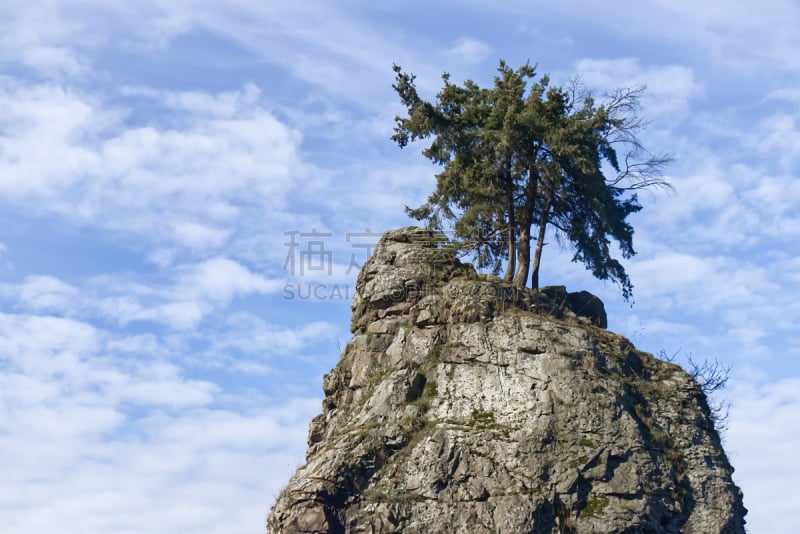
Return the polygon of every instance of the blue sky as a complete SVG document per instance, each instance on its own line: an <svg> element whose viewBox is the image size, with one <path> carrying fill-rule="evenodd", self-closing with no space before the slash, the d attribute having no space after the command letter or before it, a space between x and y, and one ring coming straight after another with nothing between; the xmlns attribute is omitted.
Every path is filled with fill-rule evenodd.
<svg viewBox="0 0 800 534"><path fill-rule="evenodd" d="M375 239L366 235L409 224L402 207L419 204L432 189L436 171L413 146L402 151L390 142L394 115L402 111L391 87L393 62L416 74L420 91L432 98L446 69L455 80L490 84L499 57L516 67L528 60L561 84L577 73L599 93L619 86L648 85L643 110L652 122L642 137L650 148L676 156L666 175L676 191L642 195L645 209L633 218L637 256L626 264L635 286L635 306L627 306L615 285L598 282L554 243L546 248L541 282L594 291L607 303L610 329L628 336L643 350L721 360L734 366L726 397L732 404L725 444L744 494L752 532L800 531L795 494L800 443L800 180L800 6L790 0L772 2L653 0L606 2L407 2L381 5L358 1L129 2L6 0L0 5L0 433L2 533L63 532L197 533L262 532L267 510L291 473L303 462L308 421L321 410L321 375L333 367L349 335L349 305L356 273Z"/></svg>

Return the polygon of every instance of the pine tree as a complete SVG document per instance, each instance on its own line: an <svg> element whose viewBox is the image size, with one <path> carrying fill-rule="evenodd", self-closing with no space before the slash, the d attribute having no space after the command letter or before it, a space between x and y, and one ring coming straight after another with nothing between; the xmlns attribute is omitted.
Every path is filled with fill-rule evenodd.
<svg viewBox="0 0 800 534"><path fill-rule="evenodd" d="M636 135L646 124L638 115L640 97L644 89L619 89L597 105L591 94L575 81L567 89L551 86L547 75L535 80L535 68L527 64L515 70L501 60L492 88L482 88L468 79L461 87L451 82L447 72L443 76L444 86L433 103L422 100L416 89L414 76L395 64L396 82L393 86L407 110L407 117L396 117L394 140L401 148L417 140L431 138L430 145L422 151L425 157L442 166L435 189L425 204L406 213L438 230L451 223L456 247L476 254L479 268L491 267L496 273L506 261L505 280L523 288L530 278L532 288L537 288L542 254L548 230L575 249L574 261L582 262L597 278L618 282L626 299L631 297L632 285L622 264L612 257L612 241L616 241L623 258L633 257L633 230L626 217L641 209L635 190L668 185L658 175L671 158L665 155L652 156L644 149ZM604 171L604 165L614 172L609 178ZM623 148L622 165L617 153Z"/></svg>

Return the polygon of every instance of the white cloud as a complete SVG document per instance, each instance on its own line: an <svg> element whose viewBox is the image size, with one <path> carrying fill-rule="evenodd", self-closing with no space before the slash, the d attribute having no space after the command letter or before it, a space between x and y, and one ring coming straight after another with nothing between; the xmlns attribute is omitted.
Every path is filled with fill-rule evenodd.
<svg viewBox="0 0 800 534"><path fill-rule="evenodd" d="M575 71L588 88L600 91L611 91L620 87L634 87L645 86L647 89L642 99L642 105L646 116L654 121L675 123L687 114L691 100L702 93L702 85L696 81L692 69L682 65L660 65L643 67L637 58L624 58L622 59L583 59L576 62Z"/></svg>
<svg viewBox="0 0 800 534"><path fill-rule="evenodd" d="M278 292L283 286L283 280L270 280L254 273L240 264L227 258L217 257L183 269L176 290L178 294L199 299L206 299L214 303L225 305L235 296L259 293L264 294Z"/></svg>
<svg viewBox="0 0 800 534"><path fill-rule="evenodd" d="M0 266L5 270L9 271L13 270L13 264L8 257L9 252L7 247L2 243L0 243ZM2 284L0 284L0 295L2 292ZM6 257L4 260L4 256Z"/></svg>
<svg viewBox="0 0 800 534"><path fill-rule="evenodd" d="M73 78L90 73L90 68L73 51L65 47L49 46L34 46L21 49L22 54L19 58L27 65L52 78Z"/></svg>
<svg viewBox="0 0 800 534"><path fill-rule="evenodd" d="M483 0L473 0L469 3L484 9L509 13L521 21L534 19L538 25L551 24L559 27L565 19L573 34L591 31L594 36L623 36L625 45L629 46L632 41L649 52L661 48L683 48L690 59L709 62L714 66L738 70L741 74L752 68L763 74L767 69L789 72L796 68L800 60L796 53L800 39L796 31L796 22L800 16L800 7L792 0L775 0L768 5L755 4L746 0L695 2L691 0L675 0L619 1L611 3L588 3L581 0L567 0L540 5L532 15L529 2L513 0L500 3Z"/></svg>
<svg viewBox="0 0 800 534"><path fill-rule="evenodd" d="M183 123L180 129L151 126L126 126L122 109L107 108L100 102L82 93L46 84L25 86L0 78L0 172L3 176L0 187L4 202L41 213L53 213L84 224L93 224L133 233L142 238L176 243L182 246L200 250L216 249L226 242L239 219L249 211L281 210L286 195L307 171L297 152L301 137L255 103L256 90L249 85L241 92L215 95L195 93L166 95L165 102L175 101L183 114L175 118Z"/></svg>
<svg viewBox="0 0 800 534"><path fill-rule="evenodd" d="M228 307L234 298L256 294L266 295L279 293L284 287L284 280L270 279L255 273L236 261L221 256L192 264L181 265L167 269L163 275L173 278L172 284L148 285L102 275L88 280L85 288L81 289L48 275L29 275L21 284L0 284L0 296L10 300L15 306L27 311L57 313L65 316L91 318L97 317L110 318L123 325L136 321L153 321L181 331L193 329L206 317L215 311Z"/></svg>
<svg viewBox="0 0 800 534"><path fill-rule="evenodd" d="M745 503L749 510L747 518L749 530L756 532L785 533L797 532L800 527L800 520L795 512L794 486L800 474L800 465L796 460L797 451L800 446L800 378L788 377L774 382L757 382L737 380L731 384L729 397L733 402L729 428L726 437L726 448L735 467L734 479L745 488Z"/></svg>
<svg viewBox="0 0 800 534"><path fill-rule="evenodd" d="M789 283L800 283L800 257L789 257L791 258L780 259L774 263L774 272L777 278L785 281Z"/></svg>
<svg viewBox="0 0 800 534"><path fill-rule="evenodd" d="M769 92L764 99L766 101L775 100L796 103L800 103L800 88L789 88L777 89Z"/></svg>
<svg viewBox="0 0 800 534"><path fill-rule="evenodd" d="M488 56L490 48L486 43L472 38L461 38L456 41L452 47L447 50L447 55L455 58L459 61L466 64L476 64L481 62Z"/></svg>
<svg viewBox="0 0 800 534"><path fill-rule="evenodd" d="M165 91L147 87L125 87L121 88L121 94L128 96L141 96L156 100L166 107L191 113L203 117L232 118L240 116L258 105L261 94L260 89L250 82L244 86L241 91L227 91L215 94L199 91Z"/></svg>
<svg viewBox="0 0 800 534"><path fill-rule="evenodd" d="M793 52L798 43L798 36L794 30L795 22L800 16L800 7L790 0L778 0L770 4L769 9L762 9L745 0L726 2L705 2L701 4L687 0L674 1L654 0L654 4L665 11L675 13L682 24L682 32L674 32L674 39L682 41L693 39L699 44L704 44L717 62L745 67L762 65L769 61L775 66L786 69L797 68L798 56ZM659 34L666 35L670 28L664 24L651 25ZM758 42L758 46L751 45Z"/></svg>
<svg viewBox="0 0 800 534"><path fill-rule="evenodd" d="M205 302L191 301L176 301L139 309L132 314L122 315L116 314L123 324L135 321L151 321L167 325L173 329L181 331L187 331L196 328L205 317L213 311L213 307Z"/></svg>
<svg viewBox="0 0 800 534"><path fill-rule="evenodd" d="M232 229L223 229L217 228L191 220L177 220L169 222L168 227L169 233L176 243L195 250L218 249L226 243L233 231Z"/></svg>
<svg viewBox="0 0 800 534"><path fill-rule="evenodd" d="M45 9L20 0L10 0L0 5L0 34L4 35L0 48L0 61L10 62L15 61L35 70L42 74L58 78L63 76L70 77L85 74L89 68L86 63L72 46L90 43L93 39L92 32L88 31L84 23L68 15L69 8L65 9L57 2L53 2Z"/></svg>
<svg viewBox="0 0 800 534"><path fill-rule="evenodd" d="M111 352L123 354L146 354L152 357L162 357L167 355L167 349L160 344L157 337L150 332L145 334L136 334L113 339L108 341L107 346Z"/></svg>
<svg viewBox="0 0 800 534"><path fill-rule="evenodd" d="M152 337L118 339L85 323L59 318L0 314L0 417L4 422L4 432L0 436L0 454L6 461L0 490L0 511L4 518L3 531L11 534L64 529L88 534L132 529L144 532L258 532L270 501L300 461L309 418L319 411L319 399L287 399L276 405L263 395L256 397L229 392L224 396L237 403L236 411L218 404L222 390L212 383L187 378L182 369L158 358L132 359L125 353L153 347Z"/></svg>
<svg viewBox="0 0 800 534"><path fill-rule="evenodd" d="M226 331L211 334L209 341L214 351L226 351L232 348L247 354L259 355L270 354L296 354L305 346L313 342L317 342L323 339L332 339L337 331L330 322L316 321L291 328L282 327L270 324L250 313L240 312L231 315L226 322Z"/></svg>
<svg viewBox="0 0 800 534"><path fill-rule="evenodd" d="M147 258L152 263L161 268L170 267L175 260L178 251L171 248L157 248L148 253Z"/></svg>
<svg viewBox="0 0 800 534"><path fill-rule="evenodd" d="M25 307L38 311L42 310L49 311L66 311L74 306L74 302L79 296L79 290L75 287L65 283L51 276L32 275L25 278L24 282L18 289L18 295L20 300Z"/></svg>
<svg viewBox="0 0 800 534"><path fill-rule="evenodd" d="M766 295L780 292L780 287L772 282L768 270L759 265L739 261L729 257L702 257L683 253L665 252L634 262L631 266L631 275L633 279L642 281L637 286L639 296L643 299L648 299L652 296L665 296L670 295L673 300L673 307L701 312L707 312L745 306L756 306L762 303Z"/></svg>
<svg viewBox="0 0 800 534"><path fill-rule="evenodd" d="M391 62L413 65L418 73L438 79L439 66L432 68L429 53L407 45L408 34L392 25L376 25L367 13L320 1L281 3L228 2L224 4L204 2L190 4L144 0L133 4L92 1L52 0L47 15L34 5L17 1L4 3L0 8L0 34L8 35L6 62L19 62L36 49L59 50L72 54L67 62L72 72L91 62L98 50L122 50L129 54L146 54L155 56L165 53L175 40L187 35L210 34L238 48L238 57L246 56L256 64L264 62L280 67L296 79L314 86L315 90L377 110L381 109L385 88L391 85ZM413 35L416 42L433 46L440 46L426 34ZM213 58L206 59L210 65L226 61ZM383 84L363 83L382 78ZM41 68L53 66L52 59ZM36 67L32 59L26 66ZM389 13L398 8L388 6Z"/></svg>
<svg viewBox="0 0 800 534"><path fill-rule="evenodd" d="M686 351L719 356L730 363L751 365L772 358L771 354L786 342L796 337L792 325L800 313L800 308L775 273L774 265L745 262L727 257L700 257L674 253L665 253L631 263L629 272L636 285L637 311L647 317L643 326L648 342L642 349L655 351L682 348ZM659 326L662 321L675 322L678 326L666 329Z"/></svg>
<svg viewBox="0 0 800 534"><path fill-rule="evenodd" d="M5 367L6 393L19 400L21 390L14 390L17 384L34 382L39 389L25 388L29 391L38 391L31 399L30 408L55 417L59 409L65 409L65 402L55 403L56 397L65 395L76 409L89 412L96 408L104 413L110 408L102 404L110 399L113 403L128 402L143 405L179 406L204 404L210 401L215 388L209 383L181 379L178 367L157 361L114 359L107 352L110 335L84 322L51 316L13 315L1 314L0 319L0 349ZM64 417L63 424L81 421L91 425L91 419ZM156 391L161 391L160 395L152 395Z"/></svg>
<svg viewBox="0 0 800 534"><path fill-rule="evenodd" d="M800 127L798 127L798 116L791 115L786 113L777 113L760 121L754 133L750 136L751 145L764 154L778 163L779 169L788 174L795 172L800 169ZM797 188L795 179L792 188Z"/></svg>
<svg viewBox="0 0 800 534"><path fill-rule="evenodd" d="M3 354L5 359L12 359L22 366L35 371L40 365L69 364L70 355L96 351L100 344L98 332L89 325L68 319L46 316L22 316L2 314L0 318L0 354ZM63 361L54 360L47 362L38 360L33 354L47 354L51 355L60 350L64 356ZM44 331L48 336L41 336Z"/></svg>

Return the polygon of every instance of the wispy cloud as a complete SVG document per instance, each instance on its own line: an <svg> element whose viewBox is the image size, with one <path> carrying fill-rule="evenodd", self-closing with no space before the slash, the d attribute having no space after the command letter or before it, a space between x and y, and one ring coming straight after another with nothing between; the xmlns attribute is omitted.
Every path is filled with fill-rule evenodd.
<svg viewBox="0 0 800 534"><path fill-rule="evenodd" d="M490 49L486 43L472 38L459 38L447 52L448 55L453 57L458 61L468 64L476 64L481 62L488 56Z"/></svg>
<svg viewBox="0 0 800 534"><path fill-rule="evenodd" d="M5 80L0 89L0 107L3 111L2 127L6 133L0 139L0 170L5 178L0 183L4 201L41 213L54 213L79 223L94 224L194 249L214 249L223 245L236 227L236 221L248 210L281 210L287 194L307 172L297 150L301 137L253 101L254 89L248 86L241 94L205 95L167 95L162 102L179 107L181 112L172 118L183 125L178 129L158 124L135 126L124 123L125 109L109 107L89 95L48 84L25 86Z"/></svg>
<svg viewBox="0 0 800 534"><path fill-rule="evenodd" d="M637 58L618 58L614 59L580 59L575 66L575 71L587 87L600 91L611 91L620 87L646 87L642 103L649 119L654 122L656 127L664 127L668 124L676 124L689 112L691 100L701 95L703 90L702 84L695 80L693 70L683 65L670 65L642 66Z"/></svg>
<svg viewBox="0 0 800 534"><path fill-rule="evenodd" d="M792 532L800 527L800 519L784 513L793 506L791 482L800 476L800 468L794 459L796 455L796 445L800 440L800 432L796 423L797 414L800 409L800 382L795 378L788 378L775 382L745 382L739 379L731 387L730 398L735 402L726 438L733 466L738 466L733 478L748 490L745 494L748 510L748 523L758 525L764 532Z"/></svg>
<svg viewBox="0 0 800 534"><path fill-rule="evenodd" d="M0 452L6 460L0 503L5 521L4 531L16 533L67 527L85 532L105 532L130 526L158 533L166 524L174 531L228 532L230 528L254 532L254 525L262 524L270 493L275 494L296 465L297 456L288 452L305 435L307 420L318 408L318 399L294 399L267 408L264 397L230 407L223 406L219 387L207 382L187 378L179 368L158 358L133 360L114 349L108 334L82 323L65 319L1 314L0 319L0 362L4 371L0 378L0 413L5 425L0 440ZM227 515L232 506L240 511L235 520ZM168 505L162 500L165 490L170 495Z"/></svg>
<svg viewBox="0 0 800 534"><path fill-rule="evenodd" d="M173 280L172 284L156 285L144 285L138 282L117 280L109 276L100 276L87 280L83 290L49 275L29 275L19 284L0 284L0 297L6 297L13 305L28 312L47 312L73 317L110 319L122 326L137 321L151 321L164 324L178 330L194 329L208 315L216 309L225 309L234 298L258 294L265 295L280 293L284 285L284 280L267 278L251 271L241 264L228 258L217 257L195 264L175 266L167 271Z"/></svg>
<svg viewBox="0 0 800 534"><path fill-rule="evenodd" d="M800 38L794 30L795 22L800 16L800 7L790 0L778 0L770 5L770 9L763 9L745 0L726 2L706 2L701 5L688 0L649 0L642 2L621 1L610 4L587 4L579 0L569 0L541 5L532 13L528 3L517 0L511 0L500 4L481 0L471 0L468 4L479 10L490 9L513 13L520 22L527 20L549 21L568 20L574 34L590 30L595 34L621 37L624 42L634 39L650 50L666 46L685 47L684 55L693 63L698 60L723 68L732 69L741 72L745 69L758 68L763 72L764 65L769 65L770 70L790 71L798 65L797 49Z"/></svg>

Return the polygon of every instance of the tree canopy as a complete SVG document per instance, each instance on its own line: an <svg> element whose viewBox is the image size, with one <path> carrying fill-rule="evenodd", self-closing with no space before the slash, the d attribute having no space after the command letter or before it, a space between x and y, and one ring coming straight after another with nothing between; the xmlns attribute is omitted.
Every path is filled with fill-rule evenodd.
<svg viewBox="0 0 800 534"><path fill-rule="evenodd" d="M612 256L613 241L624 259L634 255L632 226L627 222L627 216L642 209L635 191L644 188L669 185L658 176L671 157L651 154L644 149L636 134L647 124L638 114L643 88L622 88L604 96L598 103L576 78L566 88L551 86L547 74L536 79L535 67L527 64L515 70L501 60L492 88L482 88L469 79L460 86L451 82L448 73L442 75L444 86L431 103L422 99L417 92L414 76L395 64L396 81L394 86L408 115L396 118L394 140L401 148L416 140L431 138L422 155L443 167L433 193L420 208L405 208L409 215L439 229L450 223L457 248L476 253L479 267L492 269L497 274L506 262L505 280L518 286L538 288L540 262L548 230L561 243L574 247L574 261L583 263L596 277L618 283L626 300L631 298L632 284L622 264Z"/></svg>

